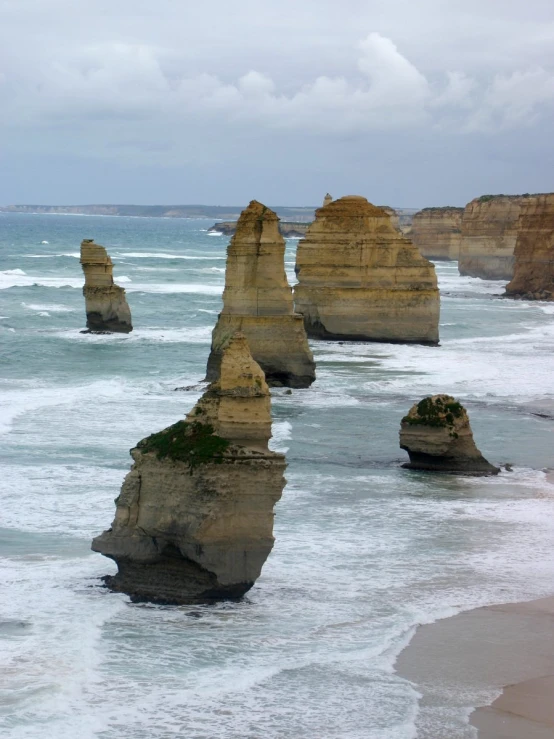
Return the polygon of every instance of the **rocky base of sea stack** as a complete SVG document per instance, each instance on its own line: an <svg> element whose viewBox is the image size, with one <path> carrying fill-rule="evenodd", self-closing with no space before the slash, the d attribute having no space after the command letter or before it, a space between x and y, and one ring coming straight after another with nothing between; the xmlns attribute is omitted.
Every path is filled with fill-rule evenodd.
<svg viewBox="0 0 554 739"><path fill-rule="evenodd" d="M400 447L408 452L410 460L401 466L409 469L480 476L497 475L500 470L488 462L476 447L466 411L453 397L444 394L425 398L411 408L407 416L402 419L400 434Z"/></svg>

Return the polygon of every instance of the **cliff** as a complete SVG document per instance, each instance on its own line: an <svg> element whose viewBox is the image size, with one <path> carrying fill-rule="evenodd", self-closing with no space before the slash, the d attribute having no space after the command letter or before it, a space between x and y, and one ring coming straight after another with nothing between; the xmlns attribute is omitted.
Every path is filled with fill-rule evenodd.
<svg viewBox="0 0 554 739"><path fill-rule="evenodd" d="M299 237L304 236L310 224L305 222L279 222L279 231L284 238ZM215 224L207 230L210 233L221 233L222 235L231 236L235 234L237 223L236 221L228 221Z"/></svg>
<svg viewBox="0 0 554 739"><path fill-rule="evenodd" d="M439 296L434 266L420 255L416 247L393 226L388 213L359 196L347 196L334 201L316 211L316 219L298 245L296 265L298 280L294 295L297 312L303 314L308 335L320 338L431 344L438 344Z"/></svg>
<svg viewBox="0 0 554 739"><path fill-rule="evenodd" d="M286 465L284 456L267 450L271 433L270 395L261 369L252 359L244 336L236 333L222 351L220 381L211 385L185 419L141 441L131 452L134 462L116 501L116 515L111 528L93 540L92 549L114 560L118 566L118 574L103 579L112 590L130 595L132 600L176 604L212 601L240 597L253 586L273 546L273 509L285 485L284 472Z"/></svg>
<svg viewBox="0 0 554 739"><path fill-rule="evenodd" d="M240 329L247 338L252 355L262 368L270 385L283 385L291 387L308 387L315 379L315 366L304 328L302 317L294 312L292 294L285 272L284 263L285 242L278 229L279 219L273 211L257 201L252 201L240 216L235 233L228 248L222 310L212 334L212 345L207 367L207 381L215 381L218 376L222 348L231 334Z"/></svg>
<svg viewBox="0 0 554 739"><path fill-rule="evenodd" d="M490 464L481 454L475 444L467 413L461 404L449 395L437 395L425 398L411 408L407 416L402 419L400 433L400 447L408 452L410 461L402 467L420 470L461 473L475 475L491 475L499 473L499 469Z"/></svg>
<svg viewBox="0 0 554 739"><path fill-rule="evenodd" d="M514 276L506 288L506 296L542 300L554 300L554 193L532 197L522 205L518 225L517 239L514 254Z"/></svg>
<svg viewBox="0 0 554 739"><path fill-rule="evenodd" d="M529 196L513 196L499 195L476 198L466 205L462 218L462 234L458 265L460 274L487 279L510 280L513 274L514 254L518 223L521 207L527 200Z"/></svg>
<svg viewBox="0 0 554 739"><path fill-rule="evenodd" d="M88 332L109 332L128 333L132 331L131 314L125 295L125 290L114 283L113 278L113 264L104 247L94 243L92 239L86 239L81 242L80 261L85 277L84 292Z"/></svg>
<svg viewBox="0 0 554 739"><path fill-rule="evenodd" d="M437 260L458 260L461 240L461 226L463 209L455 207L445 207L443 208L426 208L420 211L413 216L409 237L425 258Z"/></svg>

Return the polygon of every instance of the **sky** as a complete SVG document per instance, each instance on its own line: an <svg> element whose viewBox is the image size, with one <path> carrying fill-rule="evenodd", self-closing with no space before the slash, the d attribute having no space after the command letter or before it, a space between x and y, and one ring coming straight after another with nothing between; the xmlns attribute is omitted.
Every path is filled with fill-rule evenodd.
<svg viewBox="0 0 554 739"><path fill-rule="evenodd" d="M318 205L328 190L333 197L359 193L375 203L403 207L462 205L482 193L554 192L554 1L543 0L257 0L0 0L0 204L74 204L99 203L240 205L254 198L271 205Z"/></svg>

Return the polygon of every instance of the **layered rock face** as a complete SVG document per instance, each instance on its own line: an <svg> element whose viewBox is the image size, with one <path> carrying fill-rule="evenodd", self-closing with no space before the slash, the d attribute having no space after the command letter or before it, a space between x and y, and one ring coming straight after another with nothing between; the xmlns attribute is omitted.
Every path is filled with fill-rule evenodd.
<svg viewBox="0 0 554 739"><path fill-rule="evenodd" d="M515 262L513 278L506 288L506 296L543 300L554 300L554 193L532 197L522 206L518 224L518 232L514 255Z"/></svg>
<svg viewBox="0 0 554 739"><path fill-rule="evenodd" d="M439 296L434 266L419 254L417 248L394 227L388 213L359 196L345 196L316 211L316 219L309 229L305 239L299 242L296 268L299 281L294 291L296 310L303 315L308 335L319 338L433 344L438 344Z"/></svg>
<svg viewBox="0 0 554 739"><path fill-rule="evenodd" d="M510 280L513 274L514 260L514 250L516 242L519 217L522 205L529 199L525 196L502 196L482 196L471 201L464 209L462 220L462 237L460 248L458 265L460 274L487 279L501 279Z"/></svg>
<svg viewBox="0 0 554 739"><path fill-rule="evenodd" d="M271 432L270 396L263 372L250 355L245 337L237 332L223 349L219 381L210 386L185 419L143 440L131 452L134 462L116 502L116 515L111 528L93 540L92 549L114 560L118 566L118 574L104 578L110 589L128 594L133 600L175 604L201 602L240 597L254 584L273 545L273 506L280 498L285 484L284 473L286 465L284 456L267 450Z"/></svg>
<svg viewBox="0 0 554 739"><path fill-rule="evenodd" d="M218 377L223 345L237 329L246 335L252 355L264 371L268 385L281 385L298 388L307 387L315 380L315 365L305 332L302 317L294 312L291 288L288 283L284 266L285 241L279 232L279 219L275 213L257 201L252 201L241 214L233 237L228 247L223 308L212 334L212 345L207 367L207 381L215 381Z"/></svg>
<svg viewBox="0 0 554 739"><path fill-rule="evenodd" d="M114 283L113 278L113 264L104 247L94 243L92 239L86 239L81 242L80 261L85 277L84 293L87 321L87 328L89 332L112 332L129 333L132 329L131 314L125 295L125 290Z"/></svg>
<svg viewBox="0 0 554 739"><path fill-rule="evenodd" d="M410 461L402 466L411 469L481 475L498 475L499 469L490 464L481 454L475 444L467 413L461 404L449 395L438 395L425 398L411 408L407 416L402 419L400 433L400 447L408 452Z"/></svg>
<svg viewBox="0 0 554 739"><path fill-rule="evenodd" d="M409 236L424 257L436 260L458 260L461 241L461 228L463 209L454 207L445 207L443 208L425 208L414 215Z"/></svg>

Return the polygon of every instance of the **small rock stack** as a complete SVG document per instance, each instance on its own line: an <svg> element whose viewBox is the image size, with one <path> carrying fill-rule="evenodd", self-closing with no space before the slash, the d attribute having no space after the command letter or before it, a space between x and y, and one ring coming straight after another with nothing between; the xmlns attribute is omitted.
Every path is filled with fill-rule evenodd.
<svg viewBox="0 0 554 739"><path fill-rule="evenodd" d="M482 455L475 445L467 413L461 404L449 395L437 395L425 398L411 408L407 416L402 419L400 433L400 447L408 452L410 461L402 467L421 470L479 475L498 475L499 469L490 464Z"/></svg>
<svg viewBox="0 0 554 739"><path fill-rule="evenodd" d="M86 239L81 242L80 261L85 277L85 284L83 288L83 294L85 298L87 324L87 332L94 333L128 333L132 331L131 313L125 295L125 290L114 283L113 278L113 264L104 247L95 243L92 239Z"/></svg>

